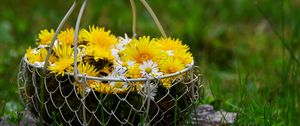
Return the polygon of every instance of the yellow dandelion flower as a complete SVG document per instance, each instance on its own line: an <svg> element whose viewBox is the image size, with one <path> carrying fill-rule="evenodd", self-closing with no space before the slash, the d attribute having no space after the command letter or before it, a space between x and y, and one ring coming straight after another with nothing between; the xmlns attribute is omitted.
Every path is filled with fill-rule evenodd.
<svg viewBox="0 0 300 126"><path fill-rule="evenodd" d="M165 52L164 56L169 57L174 57L183 63L184 65L189 64L193 61L193 58L190 52L188 52L189 48L187 45L183 45L181 41L179 39L165 38L161 38L156 40L160 45L160 48Z"/></svg>
<svg viewBox="0 0 300 126"><path fill-rule="evenodd" d="M104 76L108 75L112 73L113 67L108 65L108 64L104 66L100 71L100 75L104 75Z"/></svg>
<svg viewBox="0 0 300 126"><path fill-rule="evenodd" d="M79 33L79 34L78 38L79 36L78 40L78 44L85 44L86 46L86 44L84 40L84 34L83 34L85 30L86 29L81 29Z"/></svg>
<svg viewBox="0 0 300 126"><path fill-rule="evenodd" d="M144 84L143 82L133 82L129 83L130 87L129 85L129 90L135 92L137 92L141 90Z"/></svg>
<svg viewBox="0 0 300 126"><path fill-rule="evenodd" d="M122 88L124 84L123 82L113 82L115 83L114 86L114 87L118 88Z"/></svg>
<svg viewBox="0 0 300 126"><path fill-rule="evenodd" d="M140 66L138 64L134 64L136 65L130 66L128 68L128 72L127 70L126 76L130 78L138 78L142 77Z"/></svg>
<svg viewBox="0 0 300 126"><path fill-rule="evenodd" d="M158 43L152 40L150 40L150 37L142 36L144 37L140 37L138 40L136 39L130 42L126 47L124 51L124 54L127 54L123 57L125 57L129 60L135 61L136 62L140 64L141 64L145 61L151 60L156 62L157 61L158 61L161 55L161 51L160 51Z"/></svg>
<svg viewBox="0 0 300 126"><path fill-rule="evenodd" d="M85 74L89 76L98 76L99 72L100 71L97 71L96 67L93 65L91 65L87 63L80 63L78 66L78 70L80 74Z"/></svg>
<svg viewBox="0 0 300 126"><path fill-rule="evenodd" d="M125 93L128 91L128 88L122 89L113 87L111 92L114 94L118 94Z"/></svg>
<svg viewBox="0 0 300 126"><path fill-rule="evenodd" d="M64 44L71 45L75 44L74 43L74 33L75 33L73 28L68 28L70 29L67 29L63 31L61 31L59 35L58 34L57 38L59 41L60 42ZM78 40L78 44L82 44L83 42L83 30L80 30Z"/></svg>
<svg viewBox="0 0 300 126"><path fill-rule="evenodd" d="M93 45L98 46L104 48L112 48L114 44L116 44L118 42L116 37L115 36L111 34L109 30L107 31L106 32L104 28L99 28L94 26L90 26L89 29L89 31L85 30L83 30L82 36L84 40L88 42L88 45Z"/></svg>
<svg viewBox="0 0 300 126"><path fill-rule="evenodd" d="M181 63L185 65L190 64L192 63L193 59L192 54L189 52L177 51L179 52L175 52L174 54L174 58L178 59Z"/></svg>
<svg viewBox="0 0 300 126"><path fill-rule="evenodd" d="M187 45L183 45L181 40L177 39L169 38L161 38L156 40L160 45L162 50L167 51L182 51L184 52L188 51L189 47Z"/></svg>
<svg viewBox="0 0 300 126"><path fill-rule="evenodd" d="M99 75L99 71L97 71L96 67L93 65L91 65L87 63L80 63L78 66L78 72L81 74L85 74L89 76L94 76L94 77ZM90 91L90 85L94 85L92 84L95 83L95 80L86 80L86 83L88 86L85 91L88 92ZM78 93L82 94L82 82L77 82L77 86L76 84L78 92ZM71 71L69 72L73 72L75 71Z"/></svg>
<svg viewBox="0 0 300 126"><path fill-rule="evenodd" d="M62 44L55 46L53 49L54 53L55 51L56 56L58 56L60 58L68 58L73 57L74 51L72 47L70 46L72 45L63 44Z"/></svg>
<svg viewBox="0 0 300 126"><path fill-rule="evenodd" d="M168 89L172 86L172 80L175 78L172 77L170 78L166 78L161 80L162 84L162 86Z"/></svg>
<svg viewBox="0 0 300 126"><path fill-rule="evenodd" d="M112 92L115 93L123 93L127 91L128 91L129 87L128 89L128 86L126 82L110 82L110 87L112 88Z"/></svg>
<svg viewBox="0 0 300 126"><path fill-rule="evenodd" d="M51 54L49 58L49 63L52 64L58 60L58 58L53 54Z"/></svg>
<svg viewBox="0 0 300 126"><path fill-rule="evenodd" d="M50 73L55 73L56 75L60 75L64 76L65 71L71 71L73 70L74 58L74 51L71 45L64 44L60 44L56 46L53 49L54 52L56 57L57 57L56 61L52 63L49 67L49 70L52 72ZM78 57L80 57L79 54Z"/></svg>
<svg viewBox="0 0 300 126"><path fill-rule="evenodd" d="M84 91L86 92L90 92L92 87L95 85L96 81L94 80L87 80L86 82L87 86L86 86ZM82 96L83 90L83 83L81 82L75 82L75 86L77 87L77 93L81 94Z"/></svg>
<svg viewBox="0 0 300 126"><path fill-rule="evenodd" d="M49 45L50 44L52 39L54 35L54 30L52 29L49 31L46 29L43 30L42 29L38 35L38 39L37 44L40 45Z"/></svg>
<svg viewBox="0 0 300 126"><path fill-rule="evenodd" d="M85 53L86 55L94 57L95 62L96 61L103 60L110 62L113 62L114 58L114 57L111 52L110 49L104 48L97 46L88 46L85 51Z"/></svg>
<svg viewBox="0 0 300 126"><path fill-rule="evenodd" d="M82 95L83 93L83 84L81 82L77 82L76 80L75 84L77 91L75 92ZM94 83L93 82L93 80L87 80L87 85ZM85 92L89 92L91 88L88 86L87 88L86 86Z"/></svg>
<svg viewBox="0 0 300 126"><path fill-rule="evenodd" d="M48 51L44 48L38 49L31 49L31 47L30 47L26 50L26 54L25 54L28 61L28 62L32 64L44 62L46 58L47 52Z"/></svg>
<svg viewBox="0 0 300 126"><path fill-rule="evenodd" d="M177 59L173 57L168 57L168 58L161 60L159 67L161 72L163 72L165 74L169 74L177 72L183 69L184 69L185 65L181 63L182 62Z"/></svg>
<svg viewBox="0 0 300 126"><path fill-rule="evenodd" d="M64 76L66 70L67 71L72 71L73 67L72 69L72 66L74 62L74 58L69 58L63 57L65 58L59 58L58 61L57 60L54 64L50 65L48 69L52 72L50 73L55 73L56 75L60 75Z"/></svg>
<svg viewBox="0 0 300 126"><path fill-rule="evenodd" d="M71 45L73 45L74 39L74 29L72 28L68 28L70 29L67 29L63 31L62 31L58 34L57 38L59 41L60 42L64 44Z"/></svg>
<svg viewBox="0 0 300 126"><path fill-rule="evenodd" d="M94 90L104 94L112 94L113 93L112 90L111 86L109 84L105 84L101 82L94 81L90 86L89 84L90 87L94 89Z"/></svg>

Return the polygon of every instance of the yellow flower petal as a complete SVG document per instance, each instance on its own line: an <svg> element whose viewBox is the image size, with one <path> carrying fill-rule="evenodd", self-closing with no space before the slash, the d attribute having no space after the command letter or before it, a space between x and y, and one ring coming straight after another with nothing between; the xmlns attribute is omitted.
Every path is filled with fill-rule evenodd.
<svg viewBox="0 0 300 126"><path fill-rule="evenodd" d="M162 59L159 65L160 71L161 71L165 74L169 74L177 72L183 69L184 69L185 65L180 62L182 61L178 61L180 60L173 58L175 57L171 57L167 58L163 60Z"/></svg>
<svg viewBox="0 0 300 126"><path fill-rule="evenodd" d="M150 40L150 37L143 36L138 39L135 39L132 41L127 45L125 51L124 49L125 56L127 60L131 60L136 62L140 64L141 64L145 61L151 60L155 62L159 60L161 55L161 51L160 51L158 43L152 40Z"/></svg>
<svg viewBox="0 0 300 126"><path fill-rule="evenodd" d="M51 42L53 38L54 34L54 30L52 29L49 31L46 29L42 30L41 30L38 36L38 40L37 44L40 45L49 45Z"/></svg>
<svg viewBox="0 0 300 126"><path fill-rule="evenodd" d="M104 48L111 48L118 42L116 37L115 36L111 34L109 30L107 31L106 32L104 28L99 28L94 26L90 26L89 29L89 31L85 30L83 30L82 34L83 40L87 41L88 43L88 45L97 46Z"/></svg>

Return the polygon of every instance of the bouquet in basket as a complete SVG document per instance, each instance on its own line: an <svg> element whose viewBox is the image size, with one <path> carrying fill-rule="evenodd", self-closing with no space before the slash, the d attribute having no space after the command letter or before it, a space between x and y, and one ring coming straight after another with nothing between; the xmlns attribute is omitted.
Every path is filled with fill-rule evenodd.
<svg viewBox="0 0 300 126"><path fill-rule="evenodd" d="M187 66L193 65L192 64L193 59L190 52L188 52L189 47L183 44L179 39L165 38L151 38L147 36L131 39L125 33L125 37L117 37L104 29L90 25L89 30L82 29L79 34L77 62L78 68L78 73L88 75L86 76L109 78L121 78L125 79L158 77L178 72L182 70ZM49 65L48 70L56 76L65 76L66 73L74 73L74 50L73 41L74 32L73 28L60 32L55 43L49 59ZM36 67L42 67L45 65L45 61L48 49L54 34L54 30L42 30L38 36L37 48L30 48L26 50L25 58L29 63ZM143 87L143 83L136 83L133 85L129 85L124 82L110 82L88 81L86 91L88 92L92 89L104 94L119 93L125 92L131 89L130 91L138 91ZM171 78L161 79L163 88L170 88L172 85ZM80 84L78 84L78 90L82 89Z"/></svg>
<svg viewBox="0 0 300 126"><path fill-rule="evenodd" d="M61 31L50 29L41 30L37 37L36 48L29 47L26 51L21 63L19 77L19 90L23 100L30 110L34 113L41 123L46 124L93 125L135 125L139 124L164 125L185 120L190 108L198 96L199 77L193 73L193 58L188 46L184 44L180 39L168 37L153 38L149 36L133 37L128 37L126 33L124 37L118 37L108 30L103 27L98 27L93 25L86 28L69 28ZM82 6L85 7L85 1Z"/></svg>

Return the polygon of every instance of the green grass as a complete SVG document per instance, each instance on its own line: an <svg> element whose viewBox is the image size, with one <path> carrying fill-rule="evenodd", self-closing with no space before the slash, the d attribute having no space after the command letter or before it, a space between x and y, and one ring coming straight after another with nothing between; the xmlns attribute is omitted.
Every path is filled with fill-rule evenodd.
<svg viewBox="0 0 300 126"><path fill-rule="evenodd" d="M150 4L158 15L168 35L180 38L190 46L196 61L199 66L204 77L205 94L200 103L212 104L215 108L230 111L235 111L239 113L235 125L295 125L300 124L299 93L300 85L300 44L299 40L300 18L300 2L289 0L245 0L241 1L235 0L222 1L218 0L175 0L167 0L163 2L159 0L150 0ZM18 118L17 112L25 109L19 99L16 82L19 62L28 46L34 46L35 37L39 30L46 28L55 28L70 5L72 1L66 1L56 0L49 2L34 0L27 0L21 4L17 1L10 1L0 0L0 78L0 116L8 114ZM115 35L123 35L125 32L131 34L131 24L130 5L129 1L111 0L89 1L87 10L82 21L85 28L89 24L95 24L109 28ZM139 35L146 34L154 36L160 35L151 18L143 9L141 4L137 4L138 14L137 31ZM74 26L76 15L72 15L67 26Z"/></svg>

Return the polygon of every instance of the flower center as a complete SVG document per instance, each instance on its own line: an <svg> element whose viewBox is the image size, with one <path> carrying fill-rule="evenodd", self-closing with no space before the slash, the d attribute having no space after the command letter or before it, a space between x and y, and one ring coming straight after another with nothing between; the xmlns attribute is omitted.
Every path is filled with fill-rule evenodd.
<svg viewBox="0 0 300 126"><path fill-rule="evenodd" d="M176 69L171 67L172 68L168 68L167 72L170 73L175 73L177 70Z"/></svg>
<svg viewBox="0 0 300 126"><path fill-rule="evenodd" d="M118 54L120 57L124 56L124 53L121 51L119 51Z"/></svg>
<svg viewBox="0 0 300 126"><path fill-rule="evenodd" d="M115 87L118 88L122 88L123 87L123 83L121 82L115 82Z"/></svg>
<svg viewBox="0 0 300 126"><path fill-rule="evenodd" d="M149 67L148 66L145 70L146 73L151 73L152 71L153 70Z"/></svg>
<svg viewBox="0 0 300 126"><path fill-rule="evenodd" d="M151 57L149 54L145 53L141 53L138 59L137 60L138 63L143 63L141 62L146 61L152 58Z"/></svg>

